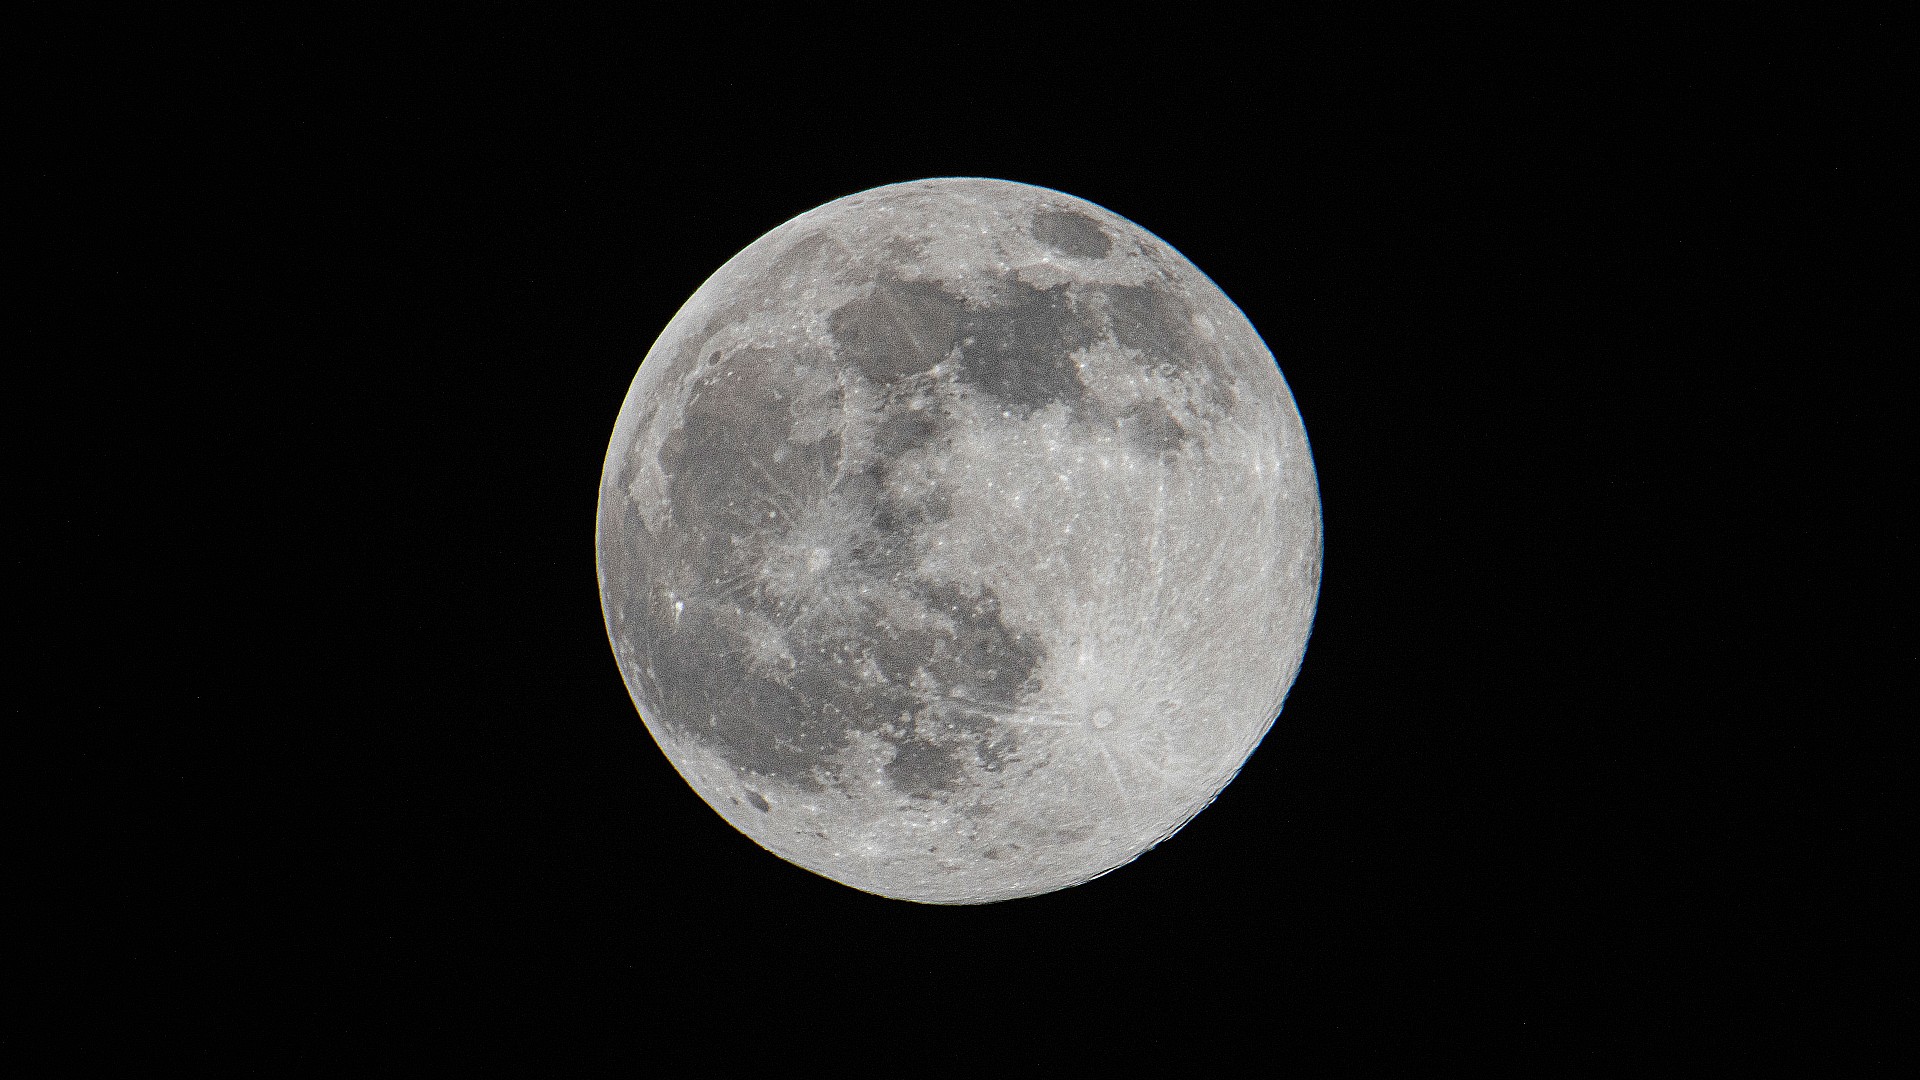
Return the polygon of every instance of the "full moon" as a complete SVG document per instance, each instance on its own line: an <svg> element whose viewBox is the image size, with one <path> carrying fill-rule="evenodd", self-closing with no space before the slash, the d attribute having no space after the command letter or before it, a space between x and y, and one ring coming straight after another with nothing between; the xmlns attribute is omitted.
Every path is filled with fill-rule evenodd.
<svg viewBox="0 0 1920 1080"><path fill-rule="evenodd" d="M841 198L779 225L722 266L677 312L640 365L613 431L600 485L596 545L604 618L622 676L648 729L686 782L731 825L777 856L860 891L929 904L985 903L1069 888L1126 864L1169 837L1221 793L1274 722L1304 656L1321 576L1321 517L1314 469L1301 417L1272 355L1245 316L1210 279L1165 242L1109 210L1050 189L998 180L947 178L889 185Z"/></svg>

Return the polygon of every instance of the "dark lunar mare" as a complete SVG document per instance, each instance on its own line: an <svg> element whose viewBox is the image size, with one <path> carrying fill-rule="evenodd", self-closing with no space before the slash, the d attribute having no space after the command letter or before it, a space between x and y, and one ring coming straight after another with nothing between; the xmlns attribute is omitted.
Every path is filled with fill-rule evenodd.
<svg viewBox="0 0 1920 1080"><path fill-rule="evenodd" d="M967 311L961 322L963 379L993 395L1021 415L1059 401L1073 411L1081 408L1087 393L1071 354L1099 339L1099 327L1080 313L1064 286L1041 290L1013 282L1006 298L990 307Z"/></svg>
<svg viewBox="0 0 1920 1080"><path fill-rule="evenodd" d="M1100 305L1116 341L1122 345L1139 350L1148 366L1167 364L1178 371L1197 366L1212 368L1218 376L1224 374L1218 361L1218 351L1198 338L1193 327L1193 310L1163 282L1149 285L1105 285L1100 287Z"/></svg>
<svg viewBox="0 0 1920 1080"><path fill-rule="evenodd" d="M956 361L960 381L990 395L1018 418L1058 402L1081 422L1117 429L1136 449L1160 458L1192 445L1192 435L1161 402L1149 401L1111 412L1090 398L1073 357L1075 352L1110 335L1121 346L1139 351L1144 366L1171 374L1201 368L1212 376L1203 389L1202 407L1223 407L1222 388L1228 381L1218 349L1195 334L1192 309L1167 284L1033 287L1009 277L997 278L993 302L975 307L935 283L880 276L869 295L842 306L829 320L840 357L883 386L925 371L941 361ZM1035 218L1057 245L1081 243L1084 253L1094 250L1089 234L1107 239L1089 219L1063 212L1044 212ZM1087 235L1062 222L1083 221Z"/></svg>
<svg viewBox="0 0 1920 1080"><path fill-rule="evenodd" d="M1036 212L1033 217L1030 230L1034 238L1056 251L1072 256L1095 259L1105 258L1111 251L1111 239L1094 219L1072 211L1047 209Z"/></svg>
<svg viewBox="0 0 1920 1080"><path fill-rule="evenodd" d="M630 627L660 723L708 746L748 778L767 777L813 791L838 783L832 758L862 731L894 745L887 777L903 794L925 797L955 788L969 768L999 769L1014 746L990 712L1018 707L1044 655L1037 640L1007 628L991 589L967 591L914 578L912 548L916 529L946 513L939 497L903 502L889 494L885 473L905 456L947 438L952 421L914 382L907 365L894 365L884 405L871 424L873 462L862 468L842 469L838 435L794 447L792 360L771 352L742 350L708 356L708 372L695 381L682 420L658 450L675 524L650 559L656 570L644 617ZM850 509L857 524L843 538L828 596L802 592L795 602L767 593L758 562L780 548L809 509L830 497ZM915 345L932 339L921 323L901 329L899 311L917 311L912 290L879 304L885 332L866 339ZM753 662L754 627L769 623L781 629L792 664ZM888 618L877 599L900 595L928 620ZM890 369L870 356L869 374Z"/></svg>
<svg viewBox="0 0 1920 1080"><path fill-rule="evenodd" d="M882 386L902 377L922 372L945 360L957 361L962 381L977 386L1022 415L1057 401L1073 408L1081 403L1086 393L1070 354L1100 338L1100 326L1080 311L1064 287L1042 290L1011 280L1000 281L1001 293L990 306L973 307L935 283L880 277L870 295L845 304L828 319L840 356Z"/></svg>
<svg viewBox="0 0 1920 1080"><path fill-rule="evenodd" d="M973 307L938 284L880 274L869 292L829 315L836 359L880 389L883 403L867 428L871 462L845 469L837 434L800 447L790 442L799 387L788 375L797 358L769 350L712 351L657 459L666 476L674 526L654 551L629 554L654 583L638 620L626 620L660 723L711 748L749 779L766 776L811 791L838 783L833 760L860 732L885 740L895 748L885 773L898 792L925 798L955 788L970 767L998 770L1015 748L1007 729L990 714L1015 709L1032 694L1045 651L1040 641L1007 628L992 590L928 583L913 575L917 530L950 512L937 493L906 502L891 492L888 472L909 455L950 438L952 419L942 409L929 368L948 360L958 381L985 393L1018 418L1058 402L1079 422L1115 427L1130 443L1157 456L1178 450L1192 438L1161 402L1144 401L1113 415L1089 395L1071 355L1109 334L1167 373L1214 361L1216 352L1195 337L1187 304L1158 286L1036 287L1007 278L996 281L991 304ZM854 516L835 564L831 597L806 592L789 601L768 594L756 562L778 548L809 509L831 496ZM1092 220L1065 211L1043 211L1034 217L1035 238L1066 254L1099 258L1112 243ZM756 627L778 626L793 664L753 662ZM900 595L929 620L886 618L877 600ZM691 350L668 364L669 376L693 370ZM713 323L694 341L713 340Z"/></svg>
<svg viewBox="0 0 1920 1080"><path fill-rule="evenodd" d="M878 282L870 295L846 303L828 318L839 356L857 367L866 377L883 386L899 377L923 371L948 358L956 343L963 302L932 283L884 279Z"/></svg>

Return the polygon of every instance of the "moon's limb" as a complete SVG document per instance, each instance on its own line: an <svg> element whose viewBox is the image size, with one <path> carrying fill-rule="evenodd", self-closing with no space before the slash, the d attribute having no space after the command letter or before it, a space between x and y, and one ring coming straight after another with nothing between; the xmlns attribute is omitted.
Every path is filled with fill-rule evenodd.
<svg viewBox="0 0 1920 1080"><path fill-rule="evenodd" d="M603 473L597 546L608 634L642 718L684 777L728 821L774 853L859 890L932 903L986 902L1065 888L1122 865L1175 831L1217 795L1269 728L1298 669L1311 625L1321 563L1318 494L1303 426L1272 356L1240 311L1179 253L1129 221L1057 191L998 181L950 179L891 185L836 201L783 224L724 265L688 302L649 352L622 408Z"/></svg>

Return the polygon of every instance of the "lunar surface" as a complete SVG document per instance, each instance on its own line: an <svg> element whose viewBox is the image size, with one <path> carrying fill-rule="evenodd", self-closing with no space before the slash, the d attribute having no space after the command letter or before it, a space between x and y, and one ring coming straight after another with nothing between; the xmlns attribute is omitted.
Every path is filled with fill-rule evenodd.
<svg viewBox="0 0 1920 1080"><path fill-rule="evenodd" d="M1167 243L1099 206L1047 189L990 179L937 179L881 187L832 202L777 227L724 265L683 306L645 358L618 417L600 487L596 554L605 619L618 664L645 724L683 777L729 823L780 858L862 891L926 903L986 903L1062 889L1124 865L1168 837L1219 795L1270 727L1300 666L1315 607L1322 558L1318 490L1302 421L1273 357L1238 307Z"/></svg>

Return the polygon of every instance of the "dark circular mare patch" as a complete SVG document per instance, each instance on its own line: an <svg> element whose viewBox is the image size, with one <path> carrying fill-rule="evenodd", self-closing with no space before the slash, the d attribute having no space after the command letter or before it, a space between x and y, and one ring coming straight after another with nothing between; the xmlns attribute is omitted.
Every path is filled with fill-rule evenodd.
<svg viewBox="0 0 1920 1080"><path fill-rule="evenodd" d="M1082 214L1060 210L1042 210L1035 213L1031 228L1032 236L1055 251L1072 256L1097 259L1106 257L1111 252L1112 241L1096 222Z"/></svg>

